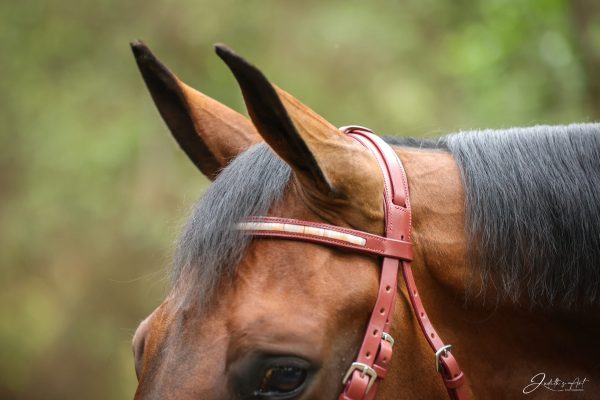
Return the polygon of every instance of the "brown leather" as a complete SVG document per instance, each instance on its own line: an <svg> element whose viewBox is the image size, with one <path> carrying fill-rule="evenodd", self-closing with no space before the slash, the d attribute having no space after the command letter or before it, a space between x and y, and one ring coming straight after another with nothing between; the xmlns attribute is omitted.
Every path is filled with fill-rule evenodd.
<svg viewBox="0 0 600 400"><path fill-rule="evenodd" d="M355 361L360 369L350 369L349 377L338 400L370 400L375 398L379 382L386 376L392 355L392 344L387 335L390 331L394 309L398 271L400 264L415 316L434 354L443 349L445 345L433 327L421 302L411 269L412 251L410 243L411 229L411 212L407 178L401 162L391 147L367 128L351 126L339 128L355 139L372 152L383 173L384 185L385 237L345 228L320 223L269 217L253 217L248 221L261 222L290 223L298 225L329 229L358 236L366 240L366 245L362 246L328 238L284 231L249 231L252 235L266 237L284 238L308 241L381 256L383 257L378 296L369 321L363 341ZM464 385L465 377L452 353L448 351L440 357L441 373L443 381L451 398L460 400L468 398ZM372 383L362 368L377 375ZM436 359L432 355L432 369Z"/></svg>
<svg viewBox="0 0 600 400"><path fill-rule="evenodd" d="M319 228L349 234L363 238L366 242L364 246L330 238L303 233L298 232L294 233L281 231L272 231L248 230L254 236L261 237L275 237L299 240L317 243L346 249L359 252L405 260L412 260L413 256L412 251L412 245L410 242L388 238L352 229L321 223L304 221L300 220L274 217L249 217L244 222L257 222L291 224Z"/></svg>
<svg viewBox="0 0 600 400"><path fill-rule="evenodd" d="M339 398L345 400L374 398L376 393L380 374L385 376L391 360L391 353L388 358L379 356L384 340L382 332L389 333L393 314L393 305L395 301L399 260L385 257L382 264L379 293L360 349L356 361L369 366L378 372L378 378L371 388L365 385L363 379L356 379L362 375L362 371L354 371ZM372 134L366 129L358 127L341 128L373 153L383 173L384 187L385 237L400 240L410 240L410 208L407 187L404 183L405 179L403 168L398 158L388 145L379 143L381 139ZM390 346L386 351L392 353Z"/></svg>

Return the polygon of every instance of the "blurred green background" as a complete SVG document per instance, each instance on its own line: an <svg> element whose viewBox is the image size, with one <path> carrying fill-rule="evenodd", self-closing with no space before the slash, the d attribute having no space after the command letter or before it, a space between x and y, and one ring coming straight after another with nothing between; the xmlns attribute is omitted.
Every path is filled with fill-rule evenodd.
<svg viewBox="0 0 600 400"><path fill-rule="evenodd" d="M41 1L24 0L0 2L0 384L0 399L131 399L136 385L129 342L137 325L161 301L169 284L166 277L175 238L188 210L208 184L171 139L142 83L127 43L140 38L187 83L242 112L244 106L235 82L212 50L212 43L225 42L261 68L269 77L337 125L355 123L371 127L380 133L430 137L457 130L600 120L600 2L593 0L472 0L337 1L229 0L151 0Z"/></svg>

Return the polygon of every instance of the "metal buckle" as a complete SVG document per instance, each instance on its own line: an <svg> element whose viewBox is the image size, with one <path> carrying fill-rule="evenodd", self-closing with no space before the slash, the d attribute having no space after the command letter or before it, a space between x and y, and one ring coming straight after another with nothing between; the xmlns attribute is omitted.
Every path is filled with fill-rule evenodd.
<svg viewBox="0 0 600 400"><path fill-rule="evenodd" d="M388 333L384 332L382 332L382 340L387 341L393 347L395 342L394 338Z"/></svg>
<svg viewBox="0 0 600 400"><path fill-rule="evenodd" d="M442 365L440 359L442 356L447 357L448 353L452 350L452 345L445 345L435 352L435 361L436 371L440 373L442 373Z"/></svg>
<svg viewBox="0 0 600 400"><path fill-rule="evenodd" d="M365 394L368 393L378 376L376 371L368 365L361 363L357 362L353 362L343 378L342 383L345 385L351 376L354 371L357 370L361 372L361 377L364 377L366 374L369 378L369 380Z"/></svg>

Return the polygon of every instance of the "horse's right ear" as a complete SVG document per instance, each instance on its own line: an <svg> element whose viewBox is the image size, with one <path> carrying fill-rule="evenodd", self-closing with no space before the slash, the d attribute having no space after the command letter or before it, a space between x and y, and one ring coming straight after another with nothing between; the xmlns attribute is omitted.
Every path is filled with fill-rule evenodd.
<svg viewBox="0 0 600 400"><path fill-rule="evenodd" d="M131 47L144 80L160 113L179 145L198 168L211 180L234 158L253 144L262 140L251 122L242 115L213 99L195 90L181 81L155 57L144 43L138 41L131 43Z"/></svg>

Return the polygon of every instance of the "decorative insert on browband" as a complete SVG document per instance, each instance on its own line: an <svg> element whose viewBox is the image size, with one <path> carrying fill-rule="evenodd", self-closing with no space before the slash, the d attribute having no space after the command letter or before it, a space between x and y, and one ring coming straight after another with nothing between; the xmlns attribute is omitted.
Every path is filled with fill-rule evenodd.
<svg viewBox="0 0 600 400"><path fill-rule="evenodd" d="M259 237L284 238L307 241L374 255L394 258L402 260L412 260L412 246L410 242L388 238L348 228L320 223L284 218L262 217L251 217L236 224L235 229L246 232L250 235Z"/></svg>
<svg viewBox="0 0 600 400"><path fill-rule="evenodd" d="M279 232L285 232L295 234L303 234L305 235L333 239L361 246L366 245L366 240L365 238L331 229L314 227L296 223L255 222L241 222L236 225L237 230L248 231Z"/></svg>

